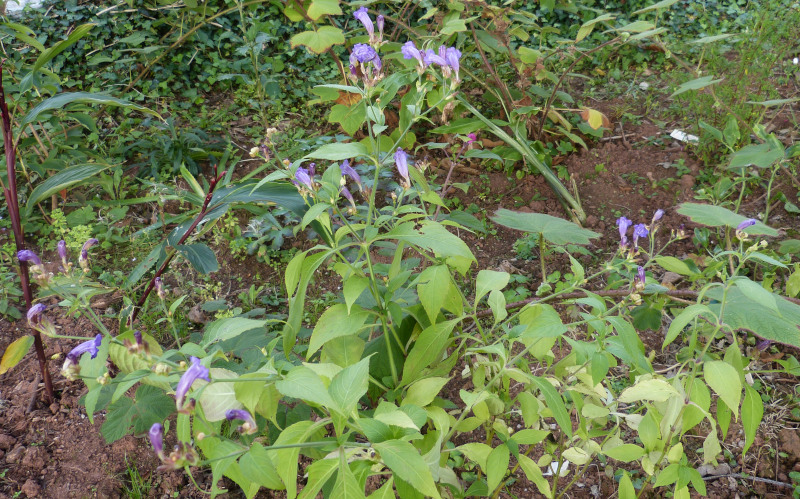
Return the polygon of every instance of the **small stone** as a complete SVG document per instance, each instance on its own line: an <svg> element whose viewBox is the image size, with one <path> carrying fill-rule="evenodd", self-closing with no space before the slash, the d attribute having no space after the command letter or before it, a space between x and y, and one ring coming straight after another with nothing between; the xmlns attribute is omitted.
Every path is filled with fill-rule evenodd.
<svg viewBox="0 0 800 499"><path fill-rule="evenodd" d="M11 448L17 441L13 436L6 434L0 434L0 450L7 450Z"/></svg>
<svg viewBox="0 0 800 499"><path fill-rule="evenodd" d="M593 215L589 215L586 219L586 226L591 227L595 227L597 224L599 220L597 216Z"/></svg>
<svg viewBox="0 0 800 499"><path fill-rule="evenodd" d="M19 445L9 452L6 457L6 462L9 464L15 464L21 460L26 452L26 447Z"/></svg>
<svg viewBox="0 0 800 499"><path fill-rule="evenodd" d="M60 405L59 404L54 402L49 407L51 413L55 415L59 410L60 409Z"/></svg>
<svg viewBox="0 0 800 499"><path fill-rule="evenodd" d="M695 177L691 175L687 174L686 174L681 177L680 182L681 187L685 189L690 189L694 186L695 182Z"/></svg>
<svg viewBox="0 0 800 499"><path fill-rule="evenodd" d="M32 479L28 479L24 484L21 489L21 490L28 498L32 498L39 497L41 493L41 487L37 482Z"/></svg>

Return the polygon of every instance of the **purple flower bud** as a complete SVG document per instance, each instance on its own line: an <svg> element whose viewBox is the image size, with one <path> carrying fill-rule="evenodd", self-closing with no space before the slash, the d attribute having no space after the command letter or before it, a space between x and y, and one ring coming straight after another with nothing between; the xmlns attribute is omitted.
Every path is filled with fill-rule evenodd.
<svg viewBox="0 0 800 499"><path fill-rule="evenodd" d="M179 381L175 391L177 409L180 411L184 408L184 401L187 393L193 384L198 378L210 382L209 369L201 364L201 362L199 358L193 356L190 357L191 365L183 375Z"/></svg>
<svg viewBox="0 0 800 499"><path fill-rule="evenodd" d="M476 141L477 139L477 137L475 133L470 133L467 135L468 139L466 142L467 145L472 143Z"/></svg>
<svg viewBox="0 0 800 499"><path fill-rule="evenodd" d="M143 337L141 332L137 330L135 330L133 334L136 341L137 345L142 346L143 344Z"/></svg>
<svg viewBox="0 0 800 499"><path fill-rule="evenodd" d="M444 57L439 55L431 49L426 49L423 59L425 67L426 66L433 64L443 67L449 67Z"/></svg>
<svg viewBox="0 0 800 499"><path fill-rule="evenodd" d="M741 231L756 224L758 220L750 218L752 219L747 219L741 222L736 228L737 231Z"/></svg>
<svg viewBox="0 0 800 499"><path fill-rule="evenodd" d="M17 257L21 262L25 262L30 263L37 266L41 266L42 263L38 256L31 250L22 250L17 253Z"/></svg>
<svg viewBox="0 0 800 499"><path fill-rule="evenodd" d="M408 155L402 148L398 148L394 156L395 161L398 171L405 181L406 185L410 183L408 167Z"/></svg>
<svg viewBox="0 0 800 499"><path fill-rule="evenodd" d="M634 228L633 234L634 240L634 247L638 249L638 239L642 237L646 237L649 233L649 232L645 224L637 224Z"/></svg>
<svg viewBox="0 0 800 499"><path fill-rule="evenodd" d="M308 170L309 175L312 179L315 175L316 173L315 166L316 168L316 164L315 162L311 162L309 165Z"/></svg>
<svg viewBox="0 0 800 499"><path fill-rule="evenodd" d="M356 10L353 15L356 19L361 22L364 27L369 35L371 42L374 38L374 26L372 21L365 6L363 6Z"/></svg>
<svg viewBox="0 0 800 499"><path fill-rule="evenodd" d="M355 206L355 202L353 197L349 190L348 191L347 187L342 187L341 192L344 197L349 201L351 205Z"/></svg>
<svg viewBox="0 0 800 499"><path fill-rule="evenodd" d="M102 334L97 334L94 339L83 342L71 350L67 355L67 359L74 364L78 363L82 355L86 353L90 353L92 359L96 358L99 350L98 349L102 341Z"/></svg>
<svg viewBox="0 0 800 499"><path fill-rule="evenodd" d="M453 47L446 48L444 57L447 62L448 66L454 71L456 81L460 81L459 73L460 65L460 60L462 53L457 49ZM441 47L440 50L441 53Z"/></svg>
<svg viewBox="0 0 800 499"><path fill-rule="evenodd" d="M376 21L379 33L379 39L382 39L384 31L385 20L383 15L378 15Z"/></svg>
<svg viewBox="0 0 800 499"><path fill-rule="evenodd" d="M350 166L349 161L345 160L342 164L340 168L341 173L349 177L360 186L361 182L360 176L354 168Z"/></svg>
<svg viewBox="0 0 800 499"><path fill-rule="evenodd" d="M772 342L769 340L763 340L759 342L758 342L756 346L757 349L761 351L765 351L770 346Z"/></svg>
<svg viewBox="0 0 800 499"><path fill-rule="evenodd" d="M295 178L297 183L310 190L313 190L313 182L308 170L304 168L300 167L295 173Z"/></svg>
<svg viewBox="0 0 800 499"><path fill-rule="evenodd" d="M401 48L404 59L416 59L421 67L423 68L427 65L423 59L423 54L417 48L413 41L407 41Z"/></svg>
<svg viewBox="0 0 800 499"><path fill-rule="evenodd" d="M60 240L57 245L57 247L58 253L62 261L65 265L68 258L68 254L66 242L64 240Z"/></svg>
<svg viewBox="0 0 800 499"><path fill-rule="evenodd" d="M94 238L90 238L84 243L82 247L82 251L85 251L99 243L98 239Z"/></svg>
<svg viewBox="0 0 800 499"><path fill-rule="evenodd" d="M245 422L237 428L239 432L245 434L252 434L258 432L258 426L249 412L242 409L232 409L227 411L225 415L227 420L230 421L237 419Z"/></svg>
<svg viewBox="0 0 800 499"><path fill-rule="evenodd" d="M616 224L619 227L620 241L621 246L627 246L627 236L626 234L628 229L633 223L631 220L623 216L617 219Z"/></svg>
<svg viewBox="0 0 800 499"><path fill-rule="evenodd" d="M663 217L664 213L665 213L663 209L658 209L655 213L652 219L652 222L650 223L654 223L658 221Z"/></svg>
<svg viewBox="0 0 800 499"><path fill-rule="evenodd" d="M29 326L34 327L40 322L42 314L47 309L46 305L42 303L39 303L34 305L28 310L27 315L27 319Z"/></svg>
<svg viewBox="0 0 800 499"><path fill-rule="evenodd" d="M164 428L162 424L158 423L154 423L151 427L148 433L149 439L152 446L154 450L160 459L163 459L164 455L163 450L163 442Z"/></svg>
<svg viewBox="0 0 800 499"><path fill-rule="evenodd" d="M158 297L163 300L166 296L162 280L159 276L154 279L154 286Z"/></svg>
<svg viewBox="0 0 800 499"><path fill-rule="evenodd" d="M88 253L88 249L95 245L100 241L94 238L90 238L84 243L80 252L79 259L79 265L85 272L89 272Z"/></svg>
<svg viewBox="0 0 800 499"><path fill-rule="evenodd" d="M638 266L637 271L637 278L636 287L639 291L640 290L644 289L646 281L646 275L645 270L642 266Z"/></svg>

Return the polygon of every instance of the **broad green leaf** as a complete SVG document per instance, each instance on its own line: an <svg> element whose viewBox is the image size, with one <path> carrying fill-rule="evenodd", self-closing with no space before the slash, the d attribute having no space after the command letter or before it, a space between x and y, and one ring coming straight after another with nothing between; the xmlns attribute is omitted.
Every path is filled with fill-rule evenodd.
<svg viewBox="0 0 800 499"><path fill-rule="evenodd" d="M449 344L451 332L459 320L451 320L431 325L422 331L417 339L406 360L403 372L401 385L406 385L418 379L423 370L439 360L445 347Z"/></svg>
<svg viewBox="0 0 800 499"><path fill-rule="evenodd" d="M627 463L638 460L645 454L645 450L643 448L633 444L624 444L608 449L603 449L603 454L613 459Z"/></svg>
<svg viewBox="0 0 800 499"><path fill-rule="evenodd" d="M268 384L263 380L264 372L251 372L241 376L239 382L234 383L234 390L237 398L251 414L260 414L266 418L271 420L275 419L278 406L281 396L273 384ZM247 381L248 378L260 378L257 380Z"/></svg>
<svg viewBox="0 0 800 499"><path fill-rule="evenodd" d="M205 243L194 243L192 244L176 246L177 251L185 257L196 271L202 274L208 274L219 270L219 265L215 254Z"/></svg>
<svg viewBox="0 0 800 499"><path fill-rule="evenodd" d="M351 312L351 308L355 302L368 287L370 282L369 278L364 276L352 275L345 280L343 286L343 294L348 314Z"/></svg>
<svg viewBox="0 0 800 499"><path fill-rule="evenodd" d="M511 275L506 272L501 272L490 270L482 270L477 274L476 285L475 305L488 293L494 290L502 290L508 283Z"/></svg>
<svg viewBox="0 0 800 499"><path fill-rule="evenodd" d="M728 169L740 169L751 165L762 169L768 168L778 161L784 158L785 151L782 147L778 147L770 141L768 142L746 146L731 155Z"/></svg>
<svg viewBox="0 0 800 499"><path fill-rule="evenodd" d="M267 321L263 320L257 320L240 317L232 317L217 320L206 326L203 338L202 347L207 347L213 343L218 341L222 341L236 337L245 332L256 329L260 329L264 330L266 335L265 325Z"/></svg>
<svg viewBox="0 0 800 499"><path fill-rule="evenodd" d="M150 252L129 274L125 283L124 288L129 289L134 285L155 265L166 257L165 249L167 245L167 241L163 240L160 244L156 245Z"/></svg>
<svg viewBox="0 0 800 499"><path fill-rule="evenodd" d="M338 161L355 158L366 155L367 151L366 147L360 142L353 142L349 143L338 143L326 144L305 156L305 158L314 159L321 159L333 161Z"/></svg>
<svg viewBox="0 0 800 499"><path fill-rule="evenodd" d="M734 367L723 361L708 361L704 363L704 378L709 387L722 399L729 408L731 408L733 413L738 415L738 409L741 396L742 386L739 375Z"/></svg>
<svg viewBox="0 0 800 499"><path fill-rule="evenodd" d="M37 203L60 191L80 184L101 172L111 167L112 164L94 163L71 166L49 177L45 180L37 185L31 193L26 204L26 210L27 216L31 214Z"/></svg>
<svg viewBox="0 0 800 499"><path fill-rule="evenodd" d="M158 114L145 107L134 104L124 100L102 94L83 92L64 92L56 95L41 102L28 112L19 125L23 127L33 122L44 112L55 109L59 109L71 103L96 104L123 107L159 117Z"/></svg>
<svg viewBox="0 0 800 499"><path fill-rule="evenodd" d="M450 378L436 377L432 377L419 380L410 385L401 403L401 406L412 404L423 408L430 404L440 392L447 383Z"/></svg>
<svg viewBox="0 0 800 499"><path fill-rule="evenodd" d="M697 90L713 85L722 81L722 79L718 79L714 80L713 76L709 75L692 80L681 84L678 88L670 97L674 97L683 93L693 90Z"/></svg>
<svg viewBox="0 0 800 499"><path fill-rule="evenodd" d="M729 288L725 296L726 300L724 310L720 302L723 294L721 289L713 289L708 293L708 297L715 300L708 305L713 314L725 313L721 321L735 330L742 329L750 331L764 339L793 346L800 348L800 330L797 326L800 322L800 306L793 303L779 296L775 296L778 313L754 301L743 293L738 286Z"/></svg>
<svg viewBox="0 0 800 499"><path fill-rule="evenodd" d="M505 319L508 315L506 308L506 303L505 296L500 290L494 290L490 292L487 302L492 310L494 321L494 325Z"/></svg>
<svg viewBox="0 0 800 499"><path fill-rule="evenodd" d="M552 412L554 418L561 429L567 436L571 438L573 433L571 421L563 400L561 396L551 383L547 379L534 376L532 376L531 381L544 395L547 408Z"/></svg>
<svg viewBox="0 0 800 499"><path fill-rule="evenodd" d="M758 392L750 386L745 383L745 395L741 410L742 416L742 423L745 434L745 444L742 452L745 455L753 443L758 429L762 420L764 412L764 404Z"/></svg>
<svg viewBox="0 0 800 499"><path fill-rule="evenodd" d="M36 60L32 68L31 73L35 73L47 63L83 37L97 25L88 23L75 27L66 40L61 40L51 47L48 48L43 51Z"/></svg>
<svg viewBox="0 0 800 499"><path fill-rule="evenodd" d="M338 474L331 493L331 497L346 499L365 499L364 489L359 484L356 478L343 456L339 460Z"/></svg>
<svg viewBox="0 0 800 499"><path fill-rule="evenodd" d="M389 476L387 482L376 491L371 494L367 499L395 499L395 495L393 491L394 480L392 476Z"/></svg>
<svg viewBox="0 0 800 499"><path fill-rule="evenodd" d="M258 442L253 442L249 451L240 458L239 463L242 473L251 480L263 487L274 490L281 490L286 488L277 472L274 462L271 458L268 451Z"/></svg>
<svg viewBox="0 0 800 499"><path fill-rule="evenodd" d="M508 471L510 456L509 448L503 444L493 449L487 458L486 469L488 491L493 492L499 486Z"/></svg>
<svg viewBox="0 0 800 499"><path fill-rule="evenodd" d="M736 36L734 33L726 33L726 34L707 36L694 40L687 42L690 44L697 44L702 45L711 43L729 38Z"/></svg>
<svg viewBox="0 0 800 499"><path fill-rule="evenodd" d="M617 29L617 31L627 32L634 33L640 33L648 31L654 29L655 25L652 23L647 21L643 21L639 20L625 25Z"/></svg>
<svg viewBox="0 0 800 499"><path fill-rule="evenodd" d="M623 403L629 403L647 401L664 402L673 397L681 397L680 393L670 384L662 379L648 379L636 383L635 385L625 389L619 396L619 401Z"/></svg>
<svg viewBox="0 0 800 499"><path fill-rule="evenodd" d="M345 40L344 34L341 29L330 26L321 26L315 31L305 31L292 36L291 41L291 47L295 48L300 45L308 47L308 49L317 54L321 54L333 46L344 44Z"/></svg>
<svg viewBox="0 0 800 499"><path fill-rule="evenodd" d="M386 240L393 238L431 250L437 258L446 258L449 264L463 274L468 270L472 263L476 262L474 255L464 241L450 232L442 224L435 222L426 222L419 231L413 230L410 224L399 226L385 235Z"/></svg>
<svg viewBox="0 0 800 499"><path fill-rule="evenodd" d="M780 314L778 310L777 300L776 296L761 285L745 277L741 276L734 279L734 282L737 288L748 298L754 302L768 309L778 315Z"/></svg>
<svg viewBox="0 0 800 499"><path fill-rule="evenodd" d="M329 308L320 316L314 329L310 341L307 356L308 359L327 342L339 337L359 334L363 325L370 316L369 312L354 304L348 313L346 304L334 304Z"/></svg>
<svg viewBox="0 0 800 499"><path fill-rule="evenodd" d="M203 388L198 400L199 405L201 406L206 419L211 422L224 420L226 411L233 409L240 409L244 406L236 399L235 382L221 382L218 380L233 379L239 379L238 375L230 370L219 368L210 368L210 377L213 382L209 384L203 380L198 380L193 384L193 389L198 390Z"/></svg>
<svg viewBox="0 0 800 499"><path fill-rule="evenodd" d="M121 344L117 342L110 342L108 348L109 358L122 373L127 374L137 371L151 368L151 363L140 355L135 355L131 353ZM155 357L161 356L163 352L162 348L153 337L146 333L142 333L143 342L148 344L151 355ZM135 342L134 332L130 330L116 336L116 339L122 342L127 339L132 342ZM170 390L170 385L165 382L155 382L144 378L143 383L149 384L160 387L165 390Z"/></svg>
<svg viewBox="0 0 800 499"><path fill-rule="evenodd" d="M329 123L339 123L348 135L353 136L357 131L361 129L366 120L365 113L365 101L362 100L352 105L336 104L332 107L328 117Z"/></svg>
<svg viewBox="0 0 800 499"><path fill-rule="evenodd" d="M731 228L735 228L748 217L740 215L720 206L692 203L682 203L678 208L677 212L682 215L686 216L696 223L712 227L716 227L727 226ZM744 230L746 233L754 235L778 236L777 230L771 228L761 222L757 222L756 224Z"/></svg>
<svg viewBox="0 0 800 499"><path fill-rule="evenodd" d="M106 419L101 428L101 432L108 443L114 442L130 433L141 434L145 432L156 422L163 422L175 409L175 403L173 398L166 395L163 389L141 384L137 389L135 395L135 401L128 397L123 397L109 407Z"/></svg>
<svg viewBox="0 0 800 499"><path fill-rule="evenodd" d="M665 9L675 4L679 0L662 0L647 7L638 10L632 13L632 15L638 15L655 10Z"/></svg>
<svg viewBox="0 0 800 499"><path fill-rule="evenodd" d="M442 308L448 300L451 293L457 293L451 281L450 269L445 265L436 265L426 268L419 276L419 282L417 290L420 301L431 323L436 321L440 313Z"/></svg>
<svg viewBox="0 0 800 499"><path fill-rule="evenodd" d="M562 246L568 244L589 244L592 239L600 237L598 233L582 228L576 224L560 218L544 214L515 212L500 208L491 219L496 223L514 229L526 232L540 234L551 244Z"/></svg>
<svg viewBox="0 0 800 499"><path fill-rule="evenodd" d="M212 484L211 496L226 492L226 490L218 488L217 483L231 468L237 466L236 460L242 450L240 446L232 441L226 440L211 436L207 437L197 442L197 445L206 459L208 460L212 471ZM241 478L241 473L232 472L233 476L237 478Z"/></svg>
<svg viewBox="0 0 800 499"><path fill-rule="evenodd" d="M488 459L493 450L490 446L484 443L476 442L471 442L457 447L457 450L466 456L470 460L476 463L484 470L486 470L488 466Z"/></svg>
<svg viewBox="0 0 800 499"><path fill-rule="evenodd" d="M531 340L535 339L561 336L567 331L567 327L563 323L559 314L552 306L545 304L533 304L525 307L519 315L520 324L526 326L520 338L524 341L530 338Z"/></svg>
<svg viewBox="0 0 800 499"><path fill-rule="evenodd" d="M615 17L614 15L608 13L598 16L598 17L586 22L580 27L576 37L576 42L579 42L588 36L594 30L594 25L600 22L613 20Z"/></svg>
<svg viewBox="0 0 800 499"><path fill-rule="evenodd" d="M309 465L306 471L308 478L306 485L300 493L298 499L312 499L316 498L319 492L328 480L335 473L339 466L339 461L336 459L329 458L327 459L320 459Z"/></svg>
<svg viewBox="0 0 800 499"><path fill-rule="evenodd" d="M691 269L687 263L674 257L668 256L660 256L655 258L656 263L665 270L686 276L693 276L698 274Z"/></svg>
<svg viewBox="0 0 800 499"><path fill-rule="evenodd" d="M370 356L356 363L345 368L337 374L332 379L328 390L332 399L338 406L343 416L348 416L354 411L359 400L366 394L369 381L369 368Z"/></svg>
<svg viewBox="0 0 800 499"><path fill-rule="evenodd" d="M551 497L551 488L549 483L543 476L540 467L531 458L521 453L517 458L519 464L528 479L536 485L540 493L545 497Z"/></svg>
<svg viewBox="0 0 800 499"><path fill-rule="evenodd" d="M374 449L379 453L381 458L386 465L396 476L410 484L423 494L436 498L440 497L429 468L418 452L410 443L398 439L373 444Z"/></svg>
<svg viewBox="0 0 800 499"><path fill-rule="evenodd" d="M695 304L686 308L677 316L673 320L670 325L662 346L662 350L668 345L674 341L677 337L689 323L702 314L713 315L708 307L702 304Z"/></svg>
<svg viewBox="0 0 800 499"><path fill-rule="evenodd" d="M339 15L343 13L339 5L339 0L313 0L307 11L308 16L315 21L324 15Z"/></svg>
<svg viewBox="0 0 800 499"><path fill-rule="evenodd" d="M24 335L15 340L6 348L0 361L0 375L4 374L17 365L25 356L29 351L34 341L34 337L31 335Z"/></svg>
<svg viewBox="0 0 800 499"><path fill-rule="evenodd" d="M275 383L275 385L279 392L286 396L310 402L328 408L336 406L321 378L313 371L307 367L303 366L297 366L290 370L284 379Z"/></svg>

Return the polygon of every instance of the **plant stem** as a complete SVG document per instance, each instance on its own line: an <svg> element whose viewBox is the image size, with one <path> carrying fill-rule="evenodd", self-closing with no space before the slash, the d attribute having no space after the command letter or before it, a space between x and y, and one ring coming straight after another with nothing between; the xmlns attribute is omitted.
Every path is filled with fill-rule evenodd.
<svg viewBox="0 0 800 499"><path fill-rule="evenodd" d="M14 145L10 113L7 104L4 91L2 78L4 70L2 61L0 61L0 113L2 114L3 140L5 152L8 186L2 185L3 190L11 219L17 253L25 248L24 233L22 227L17 193L15 161L16 157L16 149ZM34 345L42 379L45 387L45 393L48 403L52 404L54 400L54 392L51 378L48 367L40 332L33 328ZM18 272L25 302L28 310L32 307L33 297L30 282L28 263L20 261Z"/></svg>

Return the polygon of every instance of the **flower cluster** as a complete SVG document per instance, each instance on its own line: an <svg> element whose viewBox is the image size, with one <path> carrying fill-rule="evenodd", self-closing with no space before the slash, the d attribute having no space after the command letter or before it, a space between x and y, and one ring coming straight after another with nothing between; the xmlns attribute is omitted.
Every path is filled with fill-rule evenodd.
<svg viewBox="0 0 800 499"><path fill-rule="evenodd" d="M410 60L415 59L418 63L418 71L421 73L429 66L433 64L440 67L444 77L449 78L453 75L455 83L460 81L460 61L462 54L457 48L453 47L440 46L437 53L431 49L424 50L424 52L418 49L413 41L408 41L400 48L404 59Z"/></svg>
<svg viewBox="0 0 800 499"><path fill-rule="evenodd" d="M634 225L632 221L626 217L622 216L616 220L616 224L619 230L620 240L620 248L623 252L628 251L631 256L635 256L639 250L639 239L646 237L657 230L660 222L664 215L664 211L660 209L654 213L649 226L643 223ZM629 246L628 231L633 226L632 236L633 236L632 246Z"/></svg>
<svg viewBox="0 0 800 499"><path fill-rule="evenodd" d="M378 33L375 32L375 25L370 16L366 7L363 6L354 12L354 16L365 28L369 36L369 44L359 43L354 45L349 58L349 68L352 79L361 79L366 86L372 86L382 78L382 62L376 49L383 43L384 16L379 15L377 20Z"/></svg>
<svg viewBox="0 0 800 499"><path fill-rule="evenodd" d="M181 469L187 466L193 466L198 464L199 458L196 452L192 446L183 442L179 442L175 446L173 451L167 456L163 449L164 426L159 423L154 423L149 430L148 435L152 447L163 464L157 469L162 470L172 470Z"/></svg>
<svg viewBox="0 0 800 499"><path fill-rule="evenodd" d="M27 263L35 278L40 285L47 285L50 281L52 274L47 272L39 256L32 250L27 249L18 251L17 257L20 262ZM83 245L79 255L78 263L86 274L90 271L88 250L100 242L95 238L89 238ZM68 259L68 252L65 240L60 240L57 245L58 254L61 260L62 270L67 273L71 271L73 265Z"/></svg>

